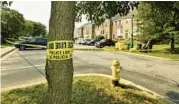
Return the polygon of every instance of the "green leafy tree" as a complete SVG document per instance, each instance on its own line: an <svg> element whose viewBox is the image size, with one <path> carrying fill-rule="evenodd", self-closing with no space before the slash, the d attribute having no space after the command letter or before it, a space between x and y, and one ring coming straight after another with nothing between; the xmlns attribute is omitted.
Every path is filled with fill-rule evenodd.
<svg viewBox="0 0 179 104"><path fill-rule="evenodd" d="M64 60L51 60L47 59L46 62L46 69L45 67L46 72L46 76L48 84L48 89L47 96L44 102L44 104L70 104L71 102L72 83L73 75L73 66L72 59ZM51 13L49 29L48 41L69 40L73 40L74 27L75 21L75 16L78 15L78 14L75 15L75 10L83 10L83 8L81 8L75 9L75 2L59 2L53 1L51 7ZM95 13L92 12L92 21L95 19L101 20L105 15L102 15L104 10L102 9L104 4L103 3L105 2L100 2L100 5L95 6L92 8L99 8L99 13L98 17ZM125 6L120 4L121 6L117 8L121 10L121 12L127 13L130 9L120 9L120 8L124 8L122 7ZM87 12L88 11L84 12L81 12L81 14L86 14ZM109 8L105 10L109 10L112 8ZM109 16L113 16L110 14L109 14ZM89 17L90 15L86 16ZM113 11L109 12L111 13ZM108 14L107 11L106 14ZM95 23L98 21L94 22Z"/></svg>
<svg viewBox="0 0 179 104"><path fill-rule="evenodd" d="M101 40L106 38L102 35L98 35L95 37L97 40Z"/></svg>
<svg viewBox="0 0 179 104"><path fill-rule="evenodd" d="M171 51L173 54L174 50L174 44L179 34L179 11L178 6L179 6L178 2L174 1L170 1L164 2L159 1L161 2L140 2L140 4L138 8L138 11L135 17L139 19L138 26L138 30L140 34L138 36L139 40L146 41L150 39L155 40L164 40L167 38L171 40Z"/></svg>
<svg viewBox="0 0 179 104"><path fill-rule="evenodd" d="M12 6L10 5L14 2L12 1L0 1L0 7L2 8L6 8L10 6Z"/></svg>
<svg viewBox="0 0 179 104"><path fill-rule="evenodd" d="M34 27L33 31L34 29L33 33L34 32L32 36L45 36L47 31L46 28L47 27L39 22L34 22L33 27Z"/></svg>
<svg viewBox="0 0 179 104"><path fill-rule="evenodd" d="M29 20L26 20L25 22L25 26L22 32L23 36L34 36L34 22Z"/></svg>
<svg viewBox="0 0 179 104"><path fill-rule="evenodd" d="M92 27L92 38L94 37L93 35L95 27L95 25L99 25L104 22L105 19L109 19L110 21L110 29L109 34L110 32L110 37L108 38L112 38L112 22L111 18L118 14L122 16L127 14L130 10L133 10L136 6L137 8L138 2L134 1L81 1L76 3L76 21L80 21L82 15L86 15L87 20L91 22L93 26Z"/></svg>
<svg viewBox="0 0 179 104"><path fill-rule="evenodd" d="M44 37L47 33L46 26L42 24L39 22L32 21L30 20L26 20L25 22L25 26L22 32L23 35L26 36L35 36L33 37L38 36L43 36Z"/></svg>
<svg viewBox="0 0 179 104"><path fill-rule="evenodd" d="M1 35L5 38L17 38L21 35L21 31L24 29L24 25L25 21L23 15L18 12L18 11L8 8L2 8L1 13Z"/></svg>

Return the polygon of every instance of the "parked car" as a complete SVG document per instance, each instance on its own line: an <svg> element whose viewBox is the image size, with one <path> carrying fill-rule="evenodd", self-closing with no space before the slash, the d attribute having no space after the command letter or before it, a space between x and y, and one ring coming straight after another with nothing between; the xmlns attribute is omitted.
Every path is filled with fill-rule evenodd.
<svg viewBox="0 0 179 104"><path fill-rule="evenodd" d="M27 48L36 48L38 47L30 46L29 45L34 45L47 46L47 38L37 38L30 40L25 40L18 43L20 44L15 44L15 47L18 48L20 49L18 50L25 50ZM28 45L24 45L24 44L28 44Z"/></svg>
<svg viewBox="0 0 179 104"><path fill-rule="evenodd" d="M97 48L101 48L105 46L114 46L115 44L115 42L110 39L104 39L100 41L95 43L95 45Z"/></svg>
<svg viewBox="0 0 179 104"><path fill-rule="evenodd" d="M84 39L82 38L78 38L77 41L78 44L82 44L82 43Z"/></svg>
<svg viewBox="0 0 179 104"><path fill-rule="evenodd" d="M82 43L80 44L87 45L87 43L91 41L91 39L83 39Z"/></svg>
<svg viewBox="0 0 179 104"><path fill-rule="evenodd" d="M97 39L94 39L92 40L88 42L87 41L87 45L92 46L94 46L96 42L97 42L101 41Z"/></svg>

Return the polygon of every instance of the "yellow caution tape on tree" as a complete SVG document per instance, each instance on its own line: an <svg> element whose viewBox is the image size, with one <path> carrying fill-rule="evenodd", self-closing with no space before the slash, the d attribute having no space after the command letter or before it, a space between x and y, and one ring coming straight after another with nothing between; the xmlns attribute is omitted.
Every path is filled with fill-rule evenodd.
<svg viewBox="0 0 179 104"><path fill-rule="evenodd" d="M69 40L62 40L58 41L52 41L48 42L47 47L47 59L52 60L65 60L70 59L72 58L73 48L73 41Z"/></svg>

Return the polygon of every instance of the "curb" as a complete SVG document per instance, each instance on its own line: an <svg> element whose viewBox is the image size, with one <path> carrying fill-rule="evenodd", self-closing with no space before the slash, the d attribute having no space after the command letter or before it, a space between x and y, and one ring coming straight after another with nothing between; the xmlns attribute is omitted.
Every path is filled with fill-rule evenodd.
<svg viewBox="0 0 179 104"><path fill-rule="evenodd" d="M104 49L100 48L74 48L74 50L78 50L87 51L104 51Z"/></svg>
<svg viewBox="0 0 179 104"><path fill-rule="evenodd" d="M10 50L2 54L1 55L0 57L2 58L6 55L15 50L16 48L15 47Z"/></svg>
<svg viewBox="0 0 179 104"><path fill-rule="evenodd" d="M129 81L125 79L120 78L120 83L128 85L130 85L139 89L147 92L151 94L156 97L164 98L164 97L146 88L142 86L138 85L133 82ZM112 79L112 76L104 74L88 73L90 74L78 74L73 77L82 76L101 76L106 77Z"/></svg>
<svg viewBox="0 0 179 104"><path fill-rule="evenodd" d="M171 61L179 62L179 59L174 59L164 58L153 56L145 55L139 54L128 52L119 51L120 53L129 54L133 55L140 56L147 58L151 58L164 60Z"/></svg>

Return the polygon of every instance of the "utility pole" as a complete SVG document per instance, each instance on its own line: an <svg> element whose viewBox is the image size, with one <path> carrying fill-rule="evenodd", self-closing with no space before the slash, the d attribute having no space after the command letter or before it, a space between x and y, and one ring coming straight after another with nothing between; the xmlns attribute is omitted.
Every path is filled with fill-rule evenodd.
<svg viewBox="0 0 179 104"><path fill-rule="evenodd" d="M131 44L130 48L133 48L134 44L133 39L133 23L134 15L132 15L131 24Z"/></svg>

